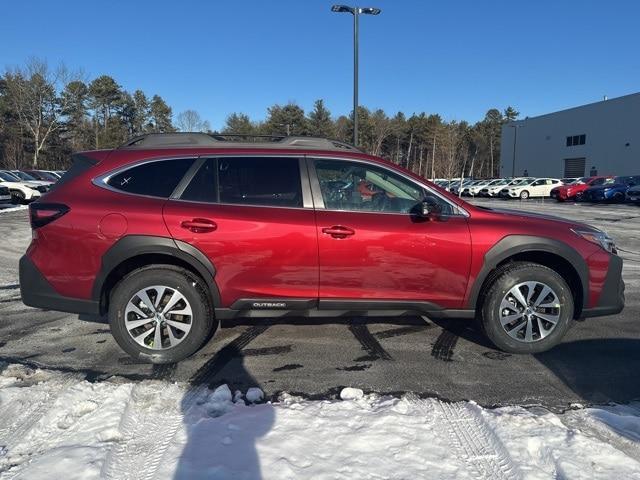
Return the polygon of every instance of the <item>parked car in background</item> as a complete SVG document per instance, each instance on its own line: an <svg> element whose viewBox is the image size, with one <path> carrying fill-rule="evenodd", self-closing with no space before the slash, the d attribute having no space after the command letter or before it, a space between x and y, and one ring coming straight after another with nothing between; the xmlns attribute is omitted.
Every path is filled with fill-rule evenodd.
<svg viewBox="0 0 640 480"><path fill-rule="evenodd" d="M627 192L629 188L640 184L640 175L635 176L618 176L608 179L600 185L591 187L585 190L582 199L586 201L597 202L602 202L606 201L615 202L621 202L625 201Z"/></svg>
<svg viewBox="0 0 640 480"><path fill-rule="evenodd" d="M478 181L472 185L462 190L462 195L467 196L471 196L473 197L478 195L482 189L491 185L497 182L501 179L486 179Z"/></svg>
<svg viewBox="0 0 640 480"><path fill-rule="evenodd" d="M461 192L460 191L465 189L466 188L471 186L477 182L471 179L467 179L469 180L464 180L461 186L460 181L459 181L452 183L452 184L449 190L453 194L457 195Z"/></svg>
<svg viewBox="0 0 640 480"><path fill-rule="evenodd" d="M534 178L528 177L518 177L512 178L503 179L499 182L487 187L483 188L480 192L479 196L492 197L496 197L500 196L500 192L505 188L515 185L527 180L531 180Z"/></svg>
<svg viewBox="0 0 640 480"><path fill-rule="evenodd" d="M484 197L488 197L493 196L488 192L497 190L498 192L507 185L510 181L510 179L497 179L492 182L484 187L478 192L477 196Z"/></svg>
<svg viewBox="0 0 640 480"><path fill-rule="evenodd" d="M627 191L627 197L628 201L635 203L640 204L640 185L636 185L632 187L630 187Z"/></svg>
<svg viewBox="0 0 640 480"><path fill-rule="evenodd" d="M40 170L24 170L21 171L35 178L36 180L54 183L58 181L60 177L56 174L52 172L48 171Z"/></svg>
<svg viewBox="0 0 640 480"><path fill-rule="evenodd" d="M592 177L582 177L569 184L559 186L551 190L551 197L556 199L559 202L570 200L580 200L585 190L591 187L602 185L604 182L614 177L600 176L596 176Z"/></svg>
<svg viewBox="0 0 640 480"><path fill-rule="evenodd" d="M527 199L531 197L549 197L552 189L560 185L561 181L560 179L550 178L537 178L532 180L526 181L510 187L501 190L501 193L504 193L507 198L514 198Z"/></svg>
<svg viewBox="0 0 640 480"><path fill-rule="evenodd" d="M48 180L41 180L26 172L27 171L15 170L9 170L10 173L24 181L39 185L43 185L49 187L55 182Z"/></svg>
<svg viewBox="0 0 640 480"><path fill-rule="evenodd" d="M47 191L48 187L41 185L34 184L30 182L25 182L8 171L0 171L0 186L7 187L14 203L22 203L32 201L38 198Z"/></svg>
<svg viewBox="0 0 640 480"><path fill-rule="evenodd" d="M439 189L409 170L335 141L293 136L263 143L230 142L195 134L151 134L133 139L119 149L75 154L75 166L57 187L30 207L32 241L19 263L22 303L35 308L107 316L116 342L134 358L151 363L176 363L201 349L222 322L239 318L304 316L313 317L416 314L479 320L482 330L496 346L508 352L530 354L548 350L559 343L575 319L620 313L624 305L623 261L609 235L586 224L525 212L510 212L477 207ZM358 187L365 180L373 196Z"/></svg>
<svg viewBox="0 0 640 480"><path fill-rule="evenodd" d="M575 177L577 178L562 178L561 181L565 185L573 183L577 180L579 180L579 178Z"/></svg>
<svg viewBox="0 0 640 480"><path fill-rule="evenodd" d="M496 196L503 198L509 198L508 194L509 188L518 186L519 185L526 184L535 180L535 177L517 177L512 179L508 184L504 186L497 192Z"/></svg>

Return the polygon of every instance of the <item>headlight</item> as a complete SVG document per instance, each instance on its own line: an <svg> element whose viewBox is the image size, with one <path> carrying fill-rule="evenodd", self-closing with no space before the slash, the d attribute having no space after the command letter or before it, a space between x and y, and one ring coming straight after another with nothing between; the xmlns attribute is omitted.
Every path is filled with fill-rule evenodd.
<svg viewBox="0 0 640 480"><path fill-rule="evenodd" d="M586 240L599 245L605 250L613 254L617 254L617 250L614 242L612 238L608 236L608 234L602 231L598 230L577 230L572 229L573 232Z"/></svg>

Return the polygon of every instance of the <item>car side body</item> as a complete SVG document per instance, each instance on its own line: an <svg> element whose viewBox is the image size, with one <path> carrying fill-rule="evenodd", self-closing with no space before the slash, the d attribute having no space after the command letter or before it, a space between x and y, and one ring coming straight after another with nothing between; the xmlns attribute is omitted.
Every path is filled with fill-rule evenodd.
<svg viewBox="0 0 640 480"><path fill-rule="evenodd" d="M118 306L118 316L111 317L127 281L157 265L179 269L191 278L217 322L237 317L248 317L422 314L435 317L475 318L482 309L489 288L519 265L529 264L554 272L567 288L567 316L579 318L617 313L624 307L622 261L594 227L545 216L484 208L471 205L406 169L335 142L290 139L274 145L233 145L229 142L210 142L198 135L172 137L174 143L138 141L115 150L75 153L74 165L42 200L30 206L34 237L19 266L22 297L26 305L68 312L110 316L113 330L136 306ZM157 347L175 339L161 337L159 343L143 344L140 350L127 339L118 342L131 354L158 363L184 358L185 354L166 356ZM157 167L172 173L146 179L153 188L168 185L163 194L132 193L126 190L145 180L140 171ZM512 348L507 337L503 348ZM540 326L540 340L547 332ZM174 138L187 138L184 145Z"/></svg>

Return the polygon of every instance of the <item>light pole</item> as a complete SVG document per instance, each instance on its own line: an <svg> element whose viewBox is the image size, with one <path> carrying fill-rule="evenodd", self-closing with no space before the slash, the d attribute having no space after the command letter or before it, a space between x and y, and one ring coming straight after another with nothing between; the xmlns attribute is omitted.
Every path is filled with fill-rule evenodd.
<svg viewBox="0 0 640 480"><path fill-rule="evenodd" d="M514 128L514 138L513 147L512 168L512 177L515 177L516 152L517 140L517 134L518 128L522 128L523 126L524 125L514 123L514 124L509 125L509 127Z"/></svg>
<svg viewBox="0 0 640 480"><path fill-rule="evenodd" d="M353 15L354 21L353 35L354 51L354 86L353 101L354 131L354 145L358 146L358 34L359 16L360 14L377 15L381 13L381 9L370 7L352 7L344 5L334 5L330 8L332 12L343 13L349 13Z"/></svg>

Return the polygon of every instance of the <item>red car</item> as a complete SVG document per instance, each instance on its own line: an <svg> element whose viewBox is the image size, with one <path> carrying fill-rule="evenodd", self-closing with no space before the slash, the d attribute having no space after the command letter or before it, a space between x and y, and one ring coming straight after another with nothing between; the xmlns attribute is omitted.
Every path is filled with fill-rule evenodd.
<svg viewBox="0 0 640 480"><path fill-rule="evenodd" d="M613 178L610 176L594 176L592 177L585 177L579 178L568 184L557 187L551 190L550 194L552 198L554 198L559 202L561 202L573 199L579 199L585 190L591 187L601 185L608 179Z"/></svg>
<svg viewBox="0 0 640 480"><path fill-rule="evenodd" d="M30 206L33 240L20 262L21 293L25 305L68 312L107 315L115 339L129 355L154 363L176 362L198 351L223 321L236 317L251 317L421 314L433 317L477 318L489 339L498 347L508 352L527 353L545 351L559 342L574 319L619 313L624 305L622 262L610 237L589 225L549 217L473 206L404 169L345 144L324 139L289 137L261 144L232 142L204 134L152 134L137 138L116 150L75 153L75 164L45 197ZM363 179L368 186L365 194L360 186Z"/></svg>

